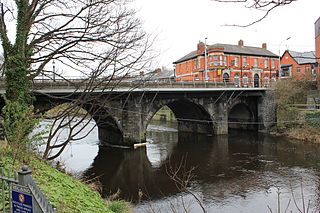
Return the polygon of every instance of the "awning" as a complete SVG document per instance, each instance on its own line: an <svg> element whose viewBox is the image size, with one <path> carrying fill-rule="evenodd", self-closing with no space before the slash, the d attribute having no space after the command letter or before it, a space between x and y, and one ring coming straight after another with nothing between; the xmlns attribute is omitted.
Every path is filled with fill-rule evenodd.
<svg viewBox="0 0 320 213"><path fill-rule="evenodd" d="M291 67L293 65L291 64L283 64L282 63L281 68Z"/></svg>

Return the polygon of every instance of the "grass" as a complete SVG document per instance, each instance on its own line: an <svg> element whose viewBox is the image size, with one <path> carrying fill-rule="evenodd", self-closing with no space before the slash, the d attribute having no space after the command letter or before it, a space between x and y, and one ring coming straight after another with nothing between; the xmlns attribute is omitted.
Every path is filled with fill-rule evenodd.
<svg viewBox="0 0 320 213"><path fill-rule="evenodd" d="M23 164L27 163L33 172L33 177L49 200L57 209L58 213L124 213L131 212L130 208L128 203L123 201L113 201L111 202L103 199L98 192L94 191L88 186L82 183L78 180L53 168L45 162L30 154L26 159L26 157L13 165L12 166L13 158L13 151L8 147L4 148L0 148L0 167L8 168L16 170L19 170Z"/></svg>

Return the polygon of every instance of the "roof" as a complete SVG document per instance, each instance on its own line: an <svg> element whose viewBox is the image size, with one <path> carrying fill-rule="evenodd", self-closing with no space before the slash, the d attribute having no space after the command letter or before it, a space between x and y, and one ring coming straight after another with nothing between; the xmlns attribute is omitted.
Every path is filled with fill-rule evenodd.
<svg viewBox="0 0 320 213"><path fill-rule="evenodd" d="M207 48L208 50L216 48L221 48L225 49L223 51L224 53L233 54L243 55L258 56L271 57L278 58L279 56L266 49L257 47L245 46L234 45L226 44L216 44L212 45L208 45ZM195 58L198 56L197 51L195 50L186 55L173 63L174 64L175 64L188 60ZM204 55L203 53L200 55Z"/></svg>
<svg viewBox="0 0 320 213"><path fill-rule="evenodd" d="M293 65L291 64L281 64L281 68L290 67Z"/></svg>
<svg viewBox="0 0 320 213"><path fill-rule="evenodd" d="M164 70L160 72L153 72L149 73L149 75L148 79L150 80L154 80L165 79L172 78L174 77L174 73L173 70Z"/></svg>
<svg viewBox="0 0 320 213"><path fill-rule="evenodd" d="M316 63L316 58L315 53L314 51L304 52L298 52L289 50L285 51L288 52L291 56L291 57L295 59L295 60L299 65L306 64L311 64Z"/></svg>

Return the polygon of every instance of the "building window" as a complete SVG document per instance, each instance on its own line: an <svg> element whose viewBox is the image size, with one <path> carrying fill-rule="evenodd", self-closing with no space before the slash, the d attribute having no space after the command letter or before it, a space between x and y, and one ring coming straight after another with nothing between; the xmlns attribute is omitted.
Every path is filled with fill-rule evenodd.
<svg viewBox="0 0 320 213"><path fill-rule="evenodd" d="M310 70L310 67L306 67L306 72L310 72L311 68Z"/></svg>
<svg viewBox="0 0 320 213"><path fill-rule="evenodd" d="M306 72L309 73L310 73L311 68L308 66L306 68Z"/></svg>
<svg viewBox="0 0 320 213"><path fill-rule="evenodd" d="M234 76L234 80L235 86L239 87L240 85L240 76L237 72Z"/></svg>
<svg viewBox="0 0 320 213"><path fill-rule="evenodd" d="M270 76L266 75L264 77L264 86L267 87L269 86L269 77Z"/></svg>
<svg viewBox="0 0 320 213"><path fill-rule="evenodd" d="M235 67L238 67L239 62L239 58L237 57L235 57L234 64Z"/></svg>
<svg viewBox="0 0 320 213"><path fill-rule="evenodd" d="M276 68L275 67L275 60L274 59L270 62L272 62L272 69Z"/></svg>
<svg viewBox="0 0 320 213"><path fill-rule="evenodd" d="M189 69L188 63L187 61L186 64L186 70L188 73L188 67Z"/></svg>
<svg viewBox="0 0 320 213"><path fill-rule="evenodd" d="M247 57L244 57L243 60L243 66L246 67L247 65Z"/></svg>
<svg viewBox="0 0 320 213"><path fill-rule="evenodd" d="M297 70L297 72L301 72L301 67L298 67Z"/></svg>
<svg viewBox="0 0 320 213"><path fill-rule="evenodd" d="M200 57L198 57L197 61L198 59L197 66L198 64L198 69L200 69Z"/></svg>
<svg viewBox="0 0 320 213"><path fill-rule="evenodd" d="M258 58L254 58L254 67L257 68L258 66Z"/></svg>
<svg viewBox="0 0 320 213"><path fill-rule="evenodd" d="M214 57L214 66L218 66L218 56L216 54Z"/></svg>
<svg viewBox="0 0 320 213"><path fill-rule="evenodd" d="M194 62L194 70L197 70L198 65L197 64L197 59L195 59Z"/></svg>
<svg viewBox="0 0 320 213"><path fill-rule="evenodd" d="M223 64L223 57L224 56L220 55L220 66L224 65Z"/></svg>
<svg viewBox="0 0 320 213"><path fill-rule="evenodd" d="M244 87L248 87L248 75L246 74L244 74L242 79L243 81L243 85Z"/></svg>
<svg viewBox="0 0 320 213"><path fill-rule="evenodd" d="M225 66L229 65L227 63L227 56L224 56L224 66Z"/></svg>
<svg viewBox="0 0 320 213"><path fill-rule="evenodd" d="M282 73L281 71L281 77L290 77L291 75L291 68L289 67L285 67L281 69Z"/></svg>
<svg viewBox="0 0 320 213"><path fill-rule="evenodd" d="M265 59L264 62L264 67L267 68L268 68L268 59Z"/></svg>

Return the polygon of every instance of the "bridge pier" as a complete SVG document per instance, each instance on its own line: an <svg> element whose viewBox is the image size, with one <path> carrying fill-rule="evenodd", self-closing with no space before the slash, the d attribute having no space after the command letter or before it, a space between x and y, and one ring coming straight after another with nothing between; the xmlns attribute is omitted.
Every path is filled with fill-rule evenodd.
<svg viewBox="0 0 320 213"><path fill-rule="evenodd" d="M204 134L211 134L213 133L212 122L210 121L206 122L202 121L187 121L185 120L177 119L178 121L178 131L181 132L195 133Z"/></svg>
<svg viewBox="0 0 320 213"><path fill-rule="evenodd" d="M228 134L228 108L226 103L224 102L220 102L216 104L216 111L214 116L215 118L215 124L214 133L217 135L224 135Z"/></svg>

